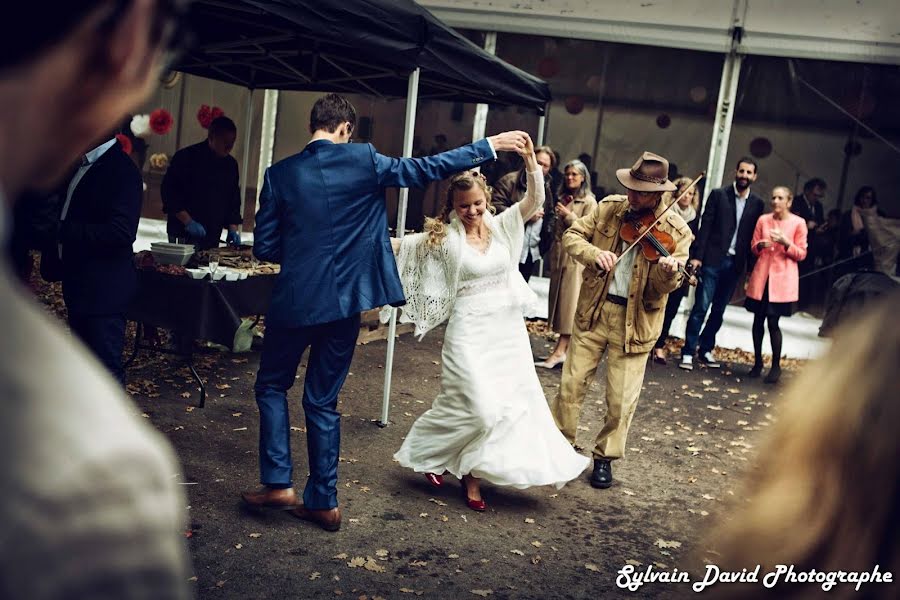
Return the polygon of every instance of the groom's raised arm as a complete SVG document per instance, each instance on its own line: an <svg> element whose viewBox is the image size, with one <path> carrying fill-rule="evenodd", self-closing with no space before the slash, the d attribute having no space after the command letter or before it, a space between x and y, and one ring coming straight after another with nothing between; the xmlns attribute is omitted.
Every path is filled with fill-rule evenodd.
<svg viewBox="0 0 900 600"><path fill-rule="evenodd" d="M525 145L525 134L521 132L505 132L458 148L431 156L415 158L392 158L377 153L373 146L369 146L372 153L374 167L381 187L409 187L422 188L432 181L444 179L457 172L476 167L496 159L496 151L517 151Z"/></svg>

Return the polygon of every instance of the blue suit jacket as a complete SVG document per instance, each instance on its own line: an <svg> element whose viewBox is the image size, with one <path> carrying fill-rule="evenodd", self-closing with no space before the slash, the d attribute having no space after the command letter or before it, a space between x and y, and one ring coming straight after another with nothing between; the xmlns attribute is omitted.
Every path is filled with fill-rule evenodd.
<svg viewBox="0 0 900 600"><path fill-rule="evenodd" d="M384 190L388 187L424 187L430 182L493 160L495 156L489 143L485 140L429 157L396 159L378 154L371 144L335 144L325 139L309 143L304 150L273 165L266 171L254 233L254 254L260 259L281 264L281 272L275 286L266 323L284 327L296 327L332 322L386 304L401 306L405 301L389 239Z"/></svg>

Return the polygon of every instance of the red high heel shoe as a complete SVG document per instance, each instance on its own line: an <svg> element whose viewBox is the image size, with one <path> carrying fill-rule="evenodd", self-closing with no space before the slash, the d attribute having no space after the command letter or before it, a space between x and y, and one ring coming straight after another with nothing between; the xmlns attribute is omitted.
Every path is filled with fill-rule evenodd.
<svg viewBox="0 0 900 600"><path fill-rule="evenodd" d="M487 507L487 506L484 500L474 500L469 498L467 489L464 482L461 489L463 497L468 507L472 510L479 512L485 512Z"/></svg>
<svg viewBox="0 0 900 600"><path fill-rule="evenodd" d="M430 473L425 473L426 478L432 486L438 488L443 485L443 476L438 474Z"/></svg>

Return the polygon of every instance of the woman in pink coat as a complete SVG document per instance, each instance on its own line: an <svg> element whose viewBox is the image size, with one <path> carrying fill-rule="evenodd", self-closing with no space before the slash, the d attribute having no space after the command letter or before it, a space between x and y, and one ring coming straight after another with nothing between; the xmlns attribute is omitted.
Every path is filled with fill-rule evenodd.
<svg viewBox="0 0 900 600"><path fill-rule="evenodd" d="M770 384L779 380L782 336L779 326L779 317L790 316L799 297L799 278L798 263L807 257L807 227L804 219L789 212L793 195L787 187L779 186L773 189L771 199L772 212L762 215L757 221L751 243L751 250L758 258L750 276L746 291L745 307L755 315L752 330L755 355L755 363L748 376L758 378L763 368L762 345L764 333L764 321L767 321L772 347L772 366L764 381Z"/></svg>

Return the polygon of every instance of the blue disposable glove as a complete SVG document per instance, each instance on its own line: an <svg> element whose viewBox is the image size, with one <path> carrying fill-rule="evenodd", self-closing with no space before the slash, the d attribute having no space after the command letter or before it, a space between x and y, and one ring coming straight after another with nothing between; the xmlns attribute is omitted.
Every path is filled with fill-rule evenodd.
<svg viewBox="0 0 900 600"><path fill-rule="evenodd" d="M228 230L227 236L226 240L229 245L237 247L241 245L241 238L239 232L235 230Z"/></svg>
<svg viewBox="0 0 900 600"><path fill-rule="evenodd" d="M195 239L202 239L206 237L207 233L205 227L197 221L191 220L185 226L185 230L188 236Z"/></svg>

